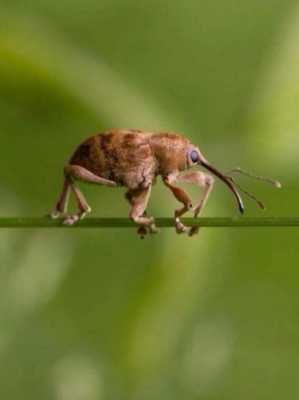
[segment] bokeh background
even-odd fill
[[[8,399],[100,400],[205,399],[266,399],[297,398],[299,394],[299,310],[298,229],[255,228],[243,229],[201,229],[200,235],[192,239],[175,235],[174,229],[166,229],[159,235],[140,241],[133,230],[118,229],[86,230],[0,230],[0,397]],[[247,216],[298,216],[299,84],[299,2],[294,0],[242,1],[164,0],[0,0],[0,213],[4,216],[43,216],[52,208],[61,186],[63,165],[77,144],[87,136],[110,127],[129,127],[182,132],[198,144],[205,156],[222,170],[239,165],[253,172],[281,179],[284,188],[280,191],[243,177],[242,182],[266,202],[268,208],[263,214],[247,201]],[[121,189],[83,187],[84,192],[93,208],[93,216],[126,216],[128,211]],[[222,182],[218,182],[205,211],[204,216],[232,216],[237,214],[232,197]],[[149,211],[156,216],[170,216],[177,203],[160,183],[154,188]]]

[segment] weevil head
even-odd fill
[[[236,198],[239,210],[243,215],[244,211],[244,207],[242,199],[239,193],[231,179],[225,175],[209,163],[205,158],[200,151],[198,147],[191,145],[187,147],[187,155],[186,153],[187,161],[187,167],[189,168],[195,165],[203,166],[206,169],[225,183],[232,192]]]
[[[191,144],[187,148],[186,160],[187,168],[191,168],[192,166],[199,165],[201,160],[204,160],[204,158],[199,149],[199,148]]]

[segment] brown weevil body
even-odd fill
[[[131,129],[113,129],[106,132],[92,136],[79,145],[64,169],[65,180],[62,191],[51,215],[52,218],[63,217],[65,225],[71,225],[91,211],[89,206],[81,192],[75,184],[76,180],[113,187],[123,186],[127,188],[126,197],[131,206],[129,216],[139,227],[138,232],[142,237],[147,233],[153,233],[157,232],[154,220],[146,215],[146,210],[152,187],[156,179],[160,175],[164,183],[183,206],[174,212],[174,221],[177,233],[187,232],[190,236],[198,232],[198,227],[186,227],[179,218],[190,209],[196,218],[203,208],[213,187],[214,179],[212,175],[190,169],[194,166],[202,166],[225,183],[234,195],[240,212],[244,212],[243,202],[236,186],[239,187],[231,177],[220,172],[205,159],[198,148],[183,136],[168,132],[154,133]],[[193,205],[190,198],[185,191],[176,185],[181,182],[188,182],[203,188],[202,198]],[[66,214],[67,210],[68,195],[70,190],[74,193],[78,207],[78,212],[74,214]],[[268,180],[276,186],[281,187],[277,181]],[[234,172],[244,172],[239,169],[235,169]],[[256,200],[253,196],[246,192],[245,193]],[[257,203],[262,207],[262,203]]]

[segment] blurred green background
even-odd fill
[[[176,236],[173,229],[163,230],[160,235],[141,241],[132,229],[0,231],[0,396],[4,399],[104,400],[201,399],[263,399],[299,398],[299,384],[297,373],[299,365],[298,231],[294,229],[202,229],[196,238]],[[87,136],[110,127],[129,127],[182,132],[197,144],[207,158],[222,170],[239,165],[253,172],[271,176],[282,181],[284,189],[279,191],[244,178],[244,184],[268,204],[264,216],[298,216],[299,83],[298,78],[299,3],[294,0],[209,1],[197,0],[25,0],[0,0],[0,108],[1,156],[0,213],[4,216],[42,216],[52,209],[61,186],[63,165],[77,144]],[[96,216],[126,216],[129,210],[121,191],[98,187],[83,187]],[[203,215],[208,216],[236,216],[232,195],[218,182]],[[160,183],[153,189],[149,212],[156,216],[170,216],[177,203]],[[247,216],[260,216],[261,212],[247,202]]]

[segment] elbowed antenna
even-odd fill
[[[199,164],[203,166],[220,179],[226,184],[233,193],[235,195],[238,205],[240,213],[244,214],[244,207],[242,199],[240,195],[232,181],[226,176],[219,171],[214,167],[208,163],[205,159],[200,159]]]
[[[247,176],[270,184],[276,187],[277,188],[281,188],[282,186],[280,182],[263,176],[254,175],[244,170],[239,167],[238,167],[229,171],[228,173],[232,173],[236,172]],[[245,190],[238,184],[235,181],[232,177],[227,174],[227,178],[242,192],[257,203],[257,204],[261,209],[265,209],[264,204],[259,200],[252,194]]]
[[[282,184],[277,180],[271,179],[267,177],[256,175],[254,175],[238,167],[231,169],[228,173],[236,172],[242,174],[251,178],[265,182],[270,184],[277,188],[282,188]]]

